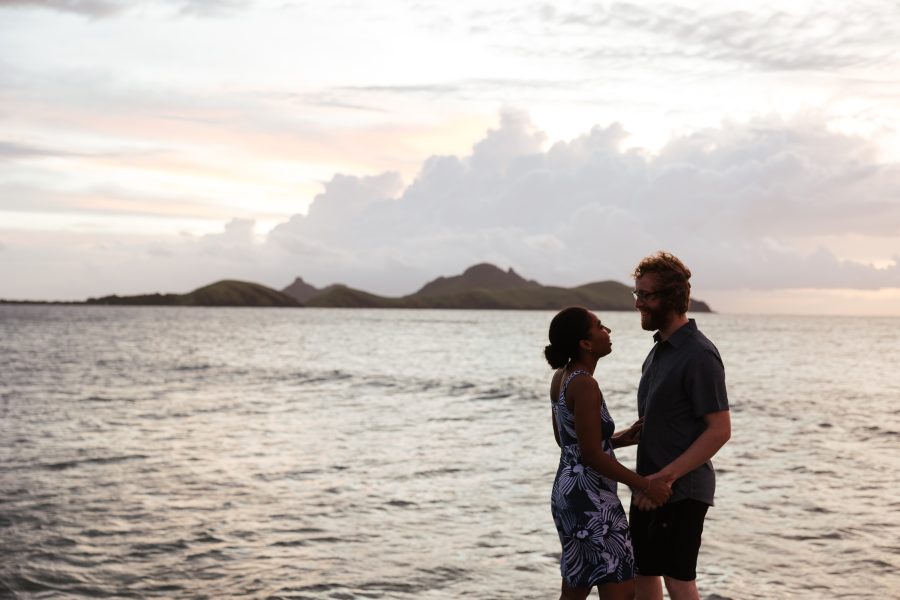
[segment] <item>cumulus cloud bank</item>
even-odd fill
[[[900,260],[887,268],[842,260],[825,246],[811,253],[801,249],[820,236],[854,235],[893,238],[900,236],[900,172],[895,165],[879,165],[867,141],[829,131],[815,116],[787,121],[775,118],[722,126],[672,140],[656,157],[621,149],[627,134],[620,126],[597,127],[575,139],[543,148],[544,137],[521,112],[503,114],[500,126],[475,145],[470,156],[435,156],[426,161],[414,181],[406,187],[394,173],[363,177],[340,174],[327,183],[308,211],[275,228],[266,239],[267,250],[287,253],[299,275],[323,282],[340,279],[381,293],[405,293],[428,277],[456,272],[474,262],[486,260],[514,268],[543,282],[569,285],[607,278],[626,280],[635,262],[648,253],[664,247],[682,256],[695,271],[695,279],[707,287],[771,289],[786,287],[861,288],[900,287]]]
[[[4,233],[0,253],[10,275],[0,297],[85,297],[111,293],[184,292],[222,278],[248,279],[281,289],[299,275],[317,287],[339,282],[381,294],[402,296],[435,277],[455,274],[475,263],[487,261],[550,285],[574,285],[607,279],[627,282],[634,265],[644,256],[662,248],[680,255],[694,271],[694,288],[702,299],[704,290],[811,288],[900,289],[900,170],[896,164],[881,164],[867,140],[830,131],[823,120],[813,115],[786,121],[776,117],[723,125],[671,140],[658,154],[624,148],[628,133],[620,125],[597,126],[577,138],[548,145],[526,114],[510,111],[464,156],[431,156],[410,183],[393,171],[374,175],[339,174],[330,179],[307,210],[262,233],[249,218],[233,219],[219,235],[146,238],[96,234]],[[847,241],[873,242],[872,261],[850,261],[842,253]],[[42,284],[10,292],[9,283],[35,281],[34,273],[46,273]]]

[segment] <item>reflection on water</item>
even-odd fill
[[[333,598],[549,598],[558,592],[558,543],[549,510],[549,493],[558,457],[550,426],[547,367],[540,357],[551,313],[537,312],[2,306],[0,312],[0,595],[42,596]],[[900,590],[900,502],[896,499],[900,424],[897,319],[782,318],[699,315],[699,326],[717,343],[725,359],[733,414],[734,436],[715,462],[719,473],[717,507],[710,511],[700,562],[701,592],[726,598],[889,598]],[[635,417],[634,398],[640,367],[651,341],[631,313],[603,314],[613,330],[613,354],[601,361],[597,374],[614,418],[623,425]],[[633,450],[619,453],[621,461],[633,465]]]

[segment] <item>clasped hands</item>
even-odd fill
[[[655,509],[664,504],[672,494],[672,485],[674,478],[661,471],[647,477],[650,484],[646,490],[641,491],[637,490],[633,490],[632,495],[632,501],[639,510],[647,511]]]

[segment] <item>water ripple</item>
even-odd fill
[[[550,313],[487,311],[272,311],[164,308],[0,307],[0,419],[0,597],[221,598],[540,599],[558,595],[560,550],[549,512],[549,491],[559,454],[550,429],[547,389],[550,372],[540,355]],[[735,435],[716,459],[719,491],[705,529],[699,576],[706,600],[833,597],[888,598],[900,585],[900,501],[895,497],[900,410],[895,407],[900,351],[883,331],[896,327],[896,320],[818,321],[709,315],[700,323],[726,357]],[[631,422],[638,369],[650,342],[630,314],[606,315],[616,334],[616,351],[598,365],[598,378],[617,423]],[[809,361],[809,348],[836,348],[828,336],[831,324],[855,331],[840,352]],[[619,459],[631,466],[634,452],[624,448]],[[866,590],[856,589],[860,573],[865,573]]]

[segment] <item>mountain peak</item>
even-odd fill
[[[479,263],[468,268],[460,275],[446,278],[439,277],[423,286],[415,295],[427,295],[457,293],[475,290],[487,290],[510,289],[540,287],[537,282],[524,279],[511,268],[505,271],[490,263]]]
[[[508,271],[504,271],[498,267],[490,263],[478,263],[466,269],[461,276],[466,277],[502,277],[511,274],[517,276],[512,268],[509,268]]]
[[[292,284],[282,290],[282,293],[289,295],[298,301],[298,302],[305,303],[314,296],[320,293],[323,290],[319,290],[313,286],[306,283],[301,277],[297,277]]]

